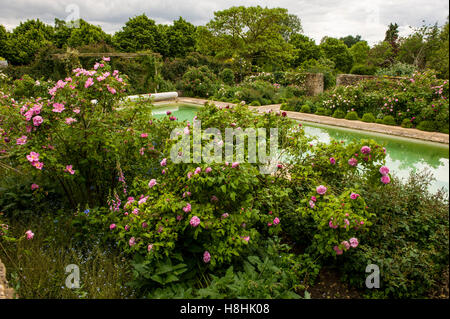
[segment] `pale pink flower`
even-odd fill
[[[94,84],[94,82],[93,77],[92,79],[91,77],[87,79],[84,86],[86,87],[84,88],[88,88]]]
[[[249,242],[250,238],[250,236],[245,236],[241,237],[244,241]]]
[[[37,169],[42,170],[42,169],[44,165],[44,163],[40,162],[33,162],[32,165],[33,166]]]
[[[321,185],[317,187],[316,190],[319,195],[324,195],[326,193],[327,189],[328,188],[322,185]]]
[[[353,158],[352,158],[348,160],[348,164],[352,166],[356,166],[358,162],[357,159]]]
[[[337,255],[341,255],[343,254],[343,250],[338,247],[339,246],[334,246],[333,249],[335,250],[336,254]]]
[[[341,243],[345,248],[347,251],[351,246],[349,242],[348,241],[344,241]]]
[[[231,166],[233,167],[231,168],[235,168],[239,166],[239,163],[237,162],[233,162]]]
[[[73,166],[71,165],[67,165],[64,171],[70,173],[72,175],[76,174],[75,173],[74,169],[73,171]]]
[[[34,233],[30,230],[29,230],[25,232],[26,236],[26,239],[29,240],[33,239],[34,235]]]
[[[53,105],[53,109],[52,111],[56,113],[61,113],[65,108],[65,106],[63,104],[59,103],[54,103]]]
[[[197,216],[193,216],[190,220],[190,225],[194,227],[197,227],[200,223],[201,222],[199,218]]]
[[[39,126],[41,123],[42,125],[43,119],[41,116],[35,116],[33,119],[33,125],[35,126]]]
[[[65,123],[68,125],[72,125],[70,124],[77,122],[77,120],[73,118],[70,117],[65,119]]]
[[[165,157],[160,163],[160,165],[164,167],[165,166],[167,165],[167,160]]]
[[[30,152],[30,154],[26,156],[27,160],[32,163],[35,162],[39,161],[39,158],[40,154],[35,152]]]
[[[22,145],[26,144],[27,140],[27,136],[23,136],[19,138],[18,138],[16,142],[17,145]]]
[[[143,133],[139,136],[141,136],[141,138],[147,138],[148,137],[148,133]]]
[[[196,175],[200,173],[201,173],[201,168],[199,167],[197,167],[194,172],[194,175]]]
[[[193,175],[193,173],[192,172],[188,172],[187,177],[189,180]]]
[[[205,170],[206,173],[210,173],[212,170],[212,168],[211,167],[207,167]]]
[[[357,247],[359,243],[357,239],[358,238],[350,238],[349,241],[352,248],[356,248]]]
[[[330,220],[329,223],[329,227],[335,229],[339,226],[338,225],[334,225],[332,220]]]
[[[224,219],[230,216],[229,215],[228,213],[225,213],[221,215],[222,219]]]
[[[188,204],[183,208],[184,213],[185,211],[186,213],[191,212],[192,207],[190,203],[186,203]]]
[[[390,171],[388,167],[384,166],[381,166],[379,170],[380,174],[384,175],[382,176],[389,174]]]
[[[116,94],[117,91],[113,88],[108,85],[107,86],[108,91],[112,94]]]
[[[108,62],[110,61],[110,57],[103,57],[103,61]]]
[[[73,108],[73,112],[77,114],[81,113],[80,112],[80,109],[79,108],[75,108],[74,110]]]
[[[204,263],[209,263],[211,258],[211,256],[209,252],[207,251],[205,251],[203,255],[203,259]]]
[[[129,246],[131,247],[135,245],[136,243],[136,241],[134,237],[131,237],[129,241]]]
[[[153,248],[153,244],[149,244],[147,248],[148,252],[152,251]]]
[[[148,185],[150,189],[151,188],[154,187],[157,183],[155,179],[151,179]]]

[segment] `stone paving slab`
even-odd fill
[[[343,119],[338,119],[331,117],[312,114],[289,111],[285,111],[288,117],[297,120],[333,126],[343,127],[352,129],[378,133],[408,138],[417,139],[445,144],[449,144],[449,135],[447,134],[436,132],[428,132],[410,128],[406,128],[375,123],[368,123],[360,121],[354,121]],[[255,109],[261,114],[270,110],[275,111],[280,111],[281,104],[276,104],[257,107],[250,106],[251,109]],[[189,98],[182,97],[178,99],[178,103],[182,103],[203,104],[209,101],[205,99]],[[219,106],[234,105],[233,103],[210,101]]]

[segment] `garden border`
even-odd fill
[[[406,128],[375,123],[368,123],[355,120],[337,119],[332,117],[313,114],[288,111],[284,111],[287,115],[287,117],[296,120],[346,128],[365,131],[373,132],[390,135],[427,141],[440,143],[449,145],[449,135],[444,133],[423,131],[412,128]],[[205,99],[185,97],[180,97],[175,100],[179,103],[201,104],[202,105],[207,102],[211,102],[218,106],[235,105],[231,103],[217,101],[213,101]],[[251,108],[256,110],[260,113],[266,112],[269,110],[276,111],[280,111],[281,104],[272,104],[274,105],[254,106],[248,106]]]

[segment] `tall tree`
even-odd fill
[[[33,59],[38,50],[48,45],[53,43],[54,30],[52,26],[46,25],[38,19],[36,20],[28,20],[22,23],[14,29],[12,33],[11,33],[7,42],[8,51],[5,57],[10,62],[15,65],[20,65],[29,64]]]
[[[169,26],[165,34],[168,42],[168,49],[167,56],[172,57],[185,57],[187,53],[191,52],[195,50],[195,46],[196,40],[195,36],[196,32],[196,27],[192,24],[186,21],[180,16],[179,19],[174,21],[172,26]]]
[[[316,44],[314,40],[304,35],[300,34],[295,34],[291,36],[289,43],[294,46],[294,58],[292,63],[294,67],[299,67],[302,63],[311,59],[317,60],[324,55],[323,54],[320,47]]]
[[[144,14],[137,16],[129,19],[121,31],[116,32],[113,38],[114,45],[120,50],[128,52],[134,52],[142,50],[151,50],[159,52],[156,45],[156,40],[159,36],[159,32],[154,20],[150,19]]]
[[[347,46],[349,48],[350,48],[357,43],[361,41],[363,41],[361,37],[361,35],[351,36],[353,35],[347,35],[349,36],[339,38],[339,40],[343,41]]]
[[[219,57],[227,59],[230,58],[243,59],[253,64],[263,65],[267,63],[275,63],[281,65],[287,64],[292,57],[293,46],[286,42],[291,36],[301,30],[300,20],[292,15],[289,15],[287,9],[277,8],[248,7],[240,6],[230,8],[226,10],[215,12],[214,17],[207,25],[199,30],[199,49],[206,53],[212,53]]]
[[[351,54],[353,57],[355,64],[366,64],[368,59],[370,48],[366,41],[360,41],[352,46],[349,50]]]
[[[78,22],[79,26],[74,28],[70,28],[70,36],[67,40],[67,45],[71,47],[79,47],[85,45],[89,45],[101,42],[104,42],[110,44],[111,42],[111,36],[103,31],[101,27],[90,24],[84,20],[80,19]]]
[[[7,50],[7,46],[8,34],[5,27],[2,25],[0,25],[0,57],[4,57],[5,54]]]
[[[390,23],[386,32],[384,41],[390,44],[390,45],[392,49],[393,59],[395,59],[397,56],[399,48],[399,42],[398,44],[399,36],[399,29],[398,31],[399,26],[397,23],[393,24],[394,23]],[[394,60],[392,60],[390,64],[394,63]]]
[[[342,41],[335,38],[327,37],[323,39],[320,45],[321,48],[324,53],[325,57],[335,63],[336,71],[341,72],[348,73],[351,69],[354,63],[353,58],[348,48],[343,41]]]

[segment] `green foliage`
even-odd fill
[[[353,57],[345,43],[337,39],[329,37],[327,37],[321,41],[320,47],[324,53],[324,56],[328,59],[334,62],[336,70],[343,73],[348,73],[351,69],[354,62]]]
[[[375,122],[376,119],[375,118],[373,114],[371,113],[365,113],[362,118],[361,120],[364,122],[371,123]]]
[[[357,64],[355,64],[350,71],[351,74],[366,75],[373,75],[375,74],[377,70],[376,67],[372,66]]]
[[[359,118],[357,113],[353,111],[350,112],[349,111],[345,117],[345,119],[350,120],[358,120]]]
[[[396,122],[393,116],[389,115],[386,115],[383,119],[383,124],[388,125],[396,125]]]
[[[348,48],[352,48],[353,47],[359,43],[363,42],[367,42],[361,39],[361,35],[351,36],[353,35],[347,35],[349,36],[339,38],[339,40],[343,41],[347,46]]]
[[[221,72],[220,77],[225,84],[229,85],[233,85],[235,81],[235,76],[233,70],[229,69],[230,68],[226,68]]]
[[[405,119],[407,118],[403,119],[402,124],[401,122],[401,127],[408,128],[412,128],[413,126],[413,125],[410,119]]]
[[[426,121],[422,121],[417,125],[417,129],[425,131],[428,131],[433,132],[431,131],[436,131],[436,127],[434,122],[433,121],[429,121],[425,120]]]
[[[398,62],[387,68],[382,68],[377,71],[376,75],[384,76],[382,75],[391,76],[414,76],[412,75],[416,72],[416,68],[412,65],[399,62]]]
[[[349,47],[350,52],[354,60],[355,64],[364,65],[367,63],[370,48],[366,41],[360,41]]]
[[[150,19],[144,14],[128,19],[121,31],[116,32],[113,39],[114,45],[119,49],[128,52],[135,52],[143,50],[148,50],[157,51],[157,39],[161,36],[154,20]]]
[[[213,96],[215,91],[216,85],[216,77],[207,66],[203,66],[199,68],[191,67],[183,76],[180,87],[183,91],[184,95],[188,96],[192,96],[205,97]]]
[[[314,40],[304,35],[298,33],[291,36],[290,44],[294,46],[294,58],[292,63],[294,67],[299,67],[305,62],[311,59],[319,59],[323,55],[319,46],[315,42]]]
[[[300,110],[301,113],[311,113],[311,109],[310,106],[305,104],[304,106],[303,104]]]
[[[346,115],[345,112],[340,109],[336,109],[333,114],[332,116],[335,118],[345,118]]]
[[[315,114],[320,115],[327,115],[327,113],[325,109],[326,108],[320,107],[316,110]]]

